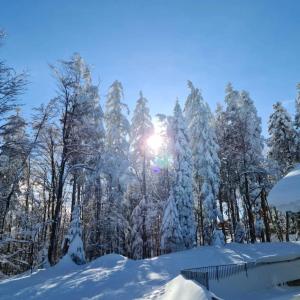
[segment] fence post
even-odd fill
[[[247,278],[248,276],[247,263],[244,264],[246,276]]]
[[[205,274],[206,287],[208,291],[209,290],[209,286],[208,273],[207,272],[203,274]]]

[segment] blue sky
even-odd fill
[[[235,88],[248,90],[256,104],[259,114],[263,120],[263,128],[266,133],[268,117],[272,110],[272,104],[278,100],[283,101],[290,112],[294,111],[294,99],[296,95],[296,83],[300,81],[300,0],[254,0],[250,1],[235,0],[181,0],[117,0],[68,0],[0,0],[0,25],[8,34],[4,45],[0,50],[1,57],[18,70],[27,69],[30,75],[30,85],[21,100],[24,104],[23,112],[28,116],[31,108],[47,101],[55,95],[55,84],[47,64],[70,57],[74,52],[79,52],[87,62],[91,65],[94,81],[100,83],[100,91],[102,106],[109,86],[116,78],[123,83],[125,99],[131,109],[138,97],[138,93],[141,89],[149,101],[152,114],[172,112],[176,96],[183,103],[188,93],[186,81],[191,80],[201,89],[205,100],[214,108],[217,102],[223,102],[225,85],[228,81],[232,82]]]

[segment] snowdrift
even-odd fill
[[[64,257],[56,266],[30,274],[26,274],[0,282],[0,300],[38,299],[49,300],[109,299],[127,300],[136,299],[168,299],[185,300],[194,295],[195,299],[210,299],[211,294],[203,288],[191,281],[187,281],[178,276],[181,269],[203,266],[244,262],[256,260],[260,258],[273,260],[275,256],[293,257],[300,254],[300,243],[268,243],[251,245],[233,244],[222,247],[202,247],[149,259],[134,261],[119,255],[112,254],[101,257],[90,263],[79,266],[75,265],[68,256]],[[222,285],[220,281],[219,289],[224,294],[219,294],[212,288],[213,293],[222,298],[227,299],[238,299],[252,288],[245,276],[240,283],[233,280]],[[262,282],[260,288],[265,287],[262,279],[253,274],[253,279]],[[273,269],[273,274],[280,274],[284,271]],[[264,278],[272,275],[263,273]],[[289,272],[287,267],[284,272]],[[223,296],[229,294],[227,298]]]
[[[158,298],[161,300],[176,300],[180,299],[189,300],[206,300],[219,299],[215,295],[208,291],[204,288],[193,281],[187,280],[180,275],[171,280],[169,283],[167,283],[163,289],[163,293],[161,297]]]

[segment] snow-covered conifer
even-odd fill
[[[107,241],[109,252],[114,251],[120,253],[124,253],[124,246],[126,233],[128,230],[128,224],[123,214],[123,196],[125,189],[125,184],[124,180],[129,166],[128,154],[129,148],[129,140],[130,125],[125,113],[128,112],[127,107],[122,101],[123,93],[123,89],[121,84],[119,81],[115,81],[111,86],[107,97],[105,114],[106,138],[105,145],[106,149],[105,164],[105,172],[107,180],[107,184],[106,213],[109,217],[107,220],[106,228],[110,231],[106,233],[110,241]],[[125,108],[127,111],[124,113]]]
[[[173,195],[176,205],[178,213],[181,232],[184,242],[185,248],[191,248],[195,241],[195,232],[194,209],[193,188],[192,165],[192,160],[191,151],[189,147],[188,133],[182,111],[178,101],[176,101],[174,112],[171,124],[171,145],[173,154],[174,170]]]
[[[216,202],[219,188],[220,161],[218,155],[218,150],[219,148],[216,141],[215,129],[213,123],[213,117],[207,103],[205,103],[199,90],[198,91],[189,80],[188,85],[190,89],[190,93],[185,104],[185,116],[188,123],[188,130],[192,154],[193,172],[194,184],[198,203],[197,206],[198,215],[200,220],[200,227],[202,227],[202,242],[205,243],[211,244],[213,231],[216,227],[218,214]]]
[[[239,174],[239,183],[238,185],[240,193],[243,197],[244,203],[246,208],[249,225],[249,230],[251,242],[255,242],[255,224],[254,207],[259,210],[262,209],[257,206],[261,204],[257,200],[260,192],[259,181],[261,173],[264,172],[263,167],[263,139],[261,133],[261,119],[258,117],[256,108],[253,101],[250,97],[248,92],[242,91],[240,94],[240,98],[238,104],[238,108],[236,112],[236,123],[237,127],[235,131],[235,142],[232,143],[234,147],[232,151],[236,151],[233,157],[235,159],[237,166],[237,174]]]
[[[294,123],[296,132],[296,149],[297,153],[296,154],[296,158],[297,162],[300,162],[300,84],[299,82],[297,86],[298,92],[295,103],[295,111],[296,111],[295,115],[295,119]]]
[[[106,161],[108,177],[114,187],[122,183],[120,180],[126,171],[129,165],[128,158],[130,125],[125,113],[128,112],[127,106],[122,102],[123,92],[122,84],[118,81],[115,81],[110,87],[107,98],[105,114],[106,140],[106,150],[107,154]],[[123,112],[125,108],[126,112]]]
[[[134,110],[133,117],[131,122],[130,141],[130,156],[133,168],[134,168],[139,180],[141,183],[141,190],[145,198],[146,196],[146,184],[147,170],[149,170],[149,161],[151,157],[150,148],[147,144],[148,139],[153,133],[153,125],[151,119],[149,108],[147,106],[147,100],[140,91],[140,96],[137,101],[136,106]]]
[[[294,161],[295,153],[296,149],[295,144],[295,132],[292,125],[291,117],[281,103],[277,101],[277,103],[273,105],[274,112],[270,116],[268,129],[270,137],[268,141],[269,147],[269,157],[274,160],[278,163],[284,175],[292,165]]]
[[[65,247],[68,247],[67,253],[72,259],[76,264],[84,264],[86,261],[85,257],[85,253],[83,245],[82,236],[81,218],[80,215],[80,206],[76,205],[73,210],[71,221],[69,227],[68,234],[66,237],[67,246]]]
[[[239,214],[237,202],[238,178],[236,153],[235,149],[237,149],[237,138],[238,120],[237,116],[239,97],[239,92],[233,89],[233,87],[230,82],[226,87],[225,94],[226,92],[225,101],[226,106],[224,110],[221,105],[218,105],[216,113],[215,122],[216,134],[219,147],[219,152],[218,152],[221,164],[220,169],[220,187],[219,191],[220,211],[224,211],[226,203],[228,207],[229,221],[231,234],[233,234],[236,224],[239,220]]]
[[[298,83],[297,86],[298,91],[295,103],[295,112],[296,110],[295,117],[295,127],[298,132],[300,131],[300,83]]]
[[[176,251],[180,250],[184,248],[184,243],[183,238],[181,232],[182,232],[179,220],[178,212],[175,201],[174,196],[173,190],[171,188],[170,194],[165,207],[162,221],[161,236],[161,249],[163,253],[167,253]]]
[[[134,258],[140,258],[140,254],[143,257],[147,256],[146,251],[148,242],[146,241],[150,238],[146,232],[146,209],[148,202],[148,196],[151,192],[148,188],[150,169],[151,150],[148,146],[147,142],[149,138],[153,133],[153,126],[149,110],[147,106],[147,100],[140,91],[140,96],[136,104],[131,124],[130,141],[130,162],[137,180],[140,184],[140,193],[141,198],[133,212],[131,221],[132,225],[132,250]],[[139,213],[143,214],[140,216],[136,215]],[[142,241],[141,247],[139,246],[141,241]]]

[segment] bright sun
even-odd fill
[[[153,135],[148,138],[147,143],[147,144],[153,151],[158,152],[158,151],[162,145],[162,137],[158,134],[154,133]]]
[[[147,146],[157,154],[162,146],[163,142],[163,139],[160,133],[162,132],[163,128],[161,122],[157,119],[159,118],[154,118],[153,122],[154,128],[154,132],[147,140]]]

